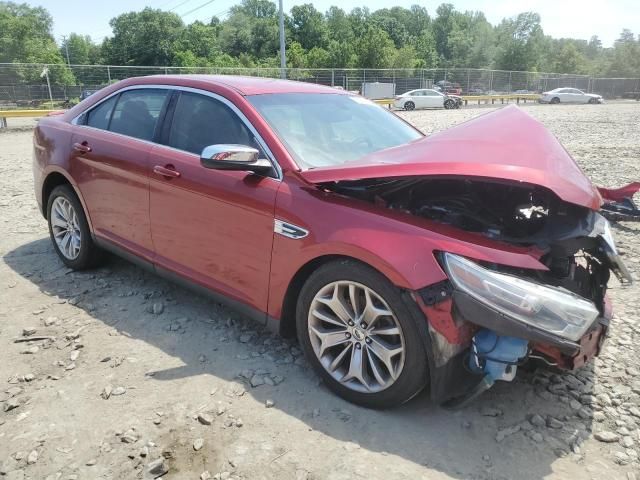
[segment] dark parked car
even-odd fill
[[[79,98],[81,100],[83,100],[87,98],[95,93],[100,90],[95,90],[85,89],[84,91],[83,89]]]
[[[436,83],[436,84],[440,89],[443,93],[447,94],[456,95],[458,96],[462,94],[462,89],[460,84],[442,80]]]
[[[53,246],[63,263],[74,270],[98,266],[106,249],[229,303],[282,335],[296,335],[309,362],[332,390],[349,401],[371,407],[390,407],[406,401],[428,386],[435,401],[465,402],[498,380],[513,380],[517,366],[533,355],[563,369],[577,369],[599,352],[612,314],[605,288],[611,270],[625,282],[630,277],[617,254],[608,223],[598,212],[602,198],[562,146],[542,125],[514,106],[478,117],[454,128],[427,137],[393,113],[357,95],[327,87],[279,80],[225,76],[157,76],[127,79],[103,89],[61,115],[42,118],[34,132],[35,195],[49,226]]]

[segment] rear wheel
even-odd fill
[[[411,101],[409,101],[404,104],[404,109],[408,111],[411,111],[415,109],[415,103]]]
[[[551,99],[550,103],[553,104],[558,104],[560,103],[560,99],[557,97],[555,97]]]
[[[54,248],[64,264],[70,268],[78,270],[89,268],[97,265],[102,258],[102,250],[95,245],[91,236],[87,220],[80,202],[72,188],[68,185],[60,185],[53,189],[48,199],[47,206],[47,216],[50,235]]]
[[[374,269],[354,261],[346,260],[326,264],[314,272],[304,285],[297,303],[297,328],[299,340],[307,358],[331,390],[346,400],[369,408],[387,408],[404,403],[422,390],[426,386],[428,370],[426,353],[422,339],[426,332],[417,325],[395,286]]]

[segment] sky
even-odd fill
[[[503,19],[525,11],[535,11],[541,15],[544,33],[557,38],[564,37],[588,39],[593,35],[598,35],[606,48],[611,46],[624,27],[640,35],[640,0],[610,0],[606,1],[582,0],[446,0],[460,10],[482,10],[490,22],[495,25]],[[61,36],[73,32],[90,35],[96,42],[111,34],[108,20],[122,13],[140,10],[148,6],[173,11],[182,16],[186,24],[196,20],[208,21],[213,15],[224,18],[229,8],[241,0],[58,0],[25,0],[29,5],[46,7],[54,18],[54,33],[59,41]],[[319,10],[324,12],[332,5],[337,5],[348,11],[355,7],[367,5],[371,11],[391,6],[389,0],[284,0],[284,7],[287,12],[295,4],[312,3]],[[418,4],[427,8],[430,15],[434,17],[437,6],[444,1],[394,0],[392,5],[408,7],[413,4]]]

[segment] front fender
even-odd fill
[[[318,189],[295,181],[288,175],[279,190],[276,201],[275,217],[307,231],[308,235],[301,238],[289,238],[278,233],[274,235],[269,293],[269,316],[279,320],[288,287],[298,272],[311,262],[323,257],[338,256],[354,258],[373,267],[384,275],[395,285],[403,289],[414,291],[445,280],[446,276],[435,256],[436,251],[447,251],[479,260],[517,267],[547,270],[538,260],[539,255],[530,249],[502,244],[489,239],[387,209]]]

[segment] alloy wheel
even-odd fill
[[[405,360],[405,343],[401,326],[391,309],[381,296],[365,285],[351,281],[337,281],[328,284],[318,291],[311,303],[308,315],[308,333],[314,353],[327,373],[343,385],[352,390],[365,393],[375,393],[390,387],[398,378],[402,372]]]
[[[50,219],[53,236],[56,244],[62,255],[69,260],[73,260],[77,258],[80,252],[82,238],[77,214],[73,206],[66,198],[59,196],[53,202],[51,208]]]

